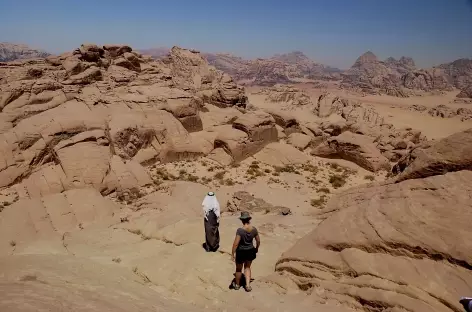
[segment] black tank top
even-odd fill
[[[254,237],[255,238],[258,234],[258,230],[254,227],[251,228],[253,229],[249,232],[247,231],[243,228],[238,228],[236,234],[240,236],[242,238],[241,239],[237,248],[237,249],[242,250],[249,250],[255,248],[253,244]]]

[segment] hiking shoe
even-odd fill
[[[240,285],[237,285],[234,281],[232,285],[232,286],[234,290],[239,290],[240,289]]]
[[[462,297],[459,301],[467,312],[472,312],[472,297]]]
[[[252,287],[250,286],[246,286],[244,287],[246,292],[251,292],[252,291]]]

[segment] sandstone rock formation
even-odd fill
[[[284,105],[284,109],[292,109],[298,106],[310,105],[312,104],[311,97],[305,92],[293,86],[289,85],[275,85],[275,86],[261,90],[260,93],[266,95],[266,102],[276,103],[280,103]]]
[[[462,90],[469,88],[472,84],[472,59],[459,59],[449,63],[443,64],[437,67],[443,69],[449,80],[457,89]]]
[[[8,43],[4,42],[0,44],[0,62],[7,62],[11,61],[48,57],[49,53],[28,47],[27,45]]]
[[[234,193],[231,199],[227,203],[226,207],[228,211],[233,212],[244,211],[253,212],[276,213],[284,215],[290,214],[290,209],[286,207],[279,206],[275,206],[263,200],[264,199],[257,198],[245,191],[240,191]]]
[[[325,66],[315,62],[299,51],[295,51],[285,54],[279,54],[269,58],[260,58],[252,60],[246,60],[236,56],[228,54],[205,54],[210,64],[223,71],[229,74],[236,80],[249,84],[263,86],[273,86],[277,84],[290,84],[294,78],[306,78],[320,80],[340,80],[340,69]]]
[[[389,170],[389,165],[388,160],[383,156],[374,143],[374,139],[367,136],[356,134],[347,131],[335,137],[330,138],[324,143],[315,148],[312,152],[313,155],[331,158],[342,158],[353,162],[370,171]]]
[[[5,78],[0,85],[0,151],[0,188],[17,184],[22,197],[32,198],[84,187],[92,187],[105,194],[115,192],[124,198],[139,196],[139,187],[153,183],[140,164],[151,164],[157,161],[165,162],[208,155],[214,148],[214,142],[190,133],[203,130],[202,121],[199,114],[205,104],[212,104],[221,107],[244,107],[247,99],[242,88],[238,87],[228,75],[209,67],[205,60],[196,52],[174,47],[168,56],[160,61],[151,61],[143,58],[129,46],[85,44],[73,52],[25,63],[19,65],[6,63],[0,69]],[[276,124],[267,116],[255,121],[249,117],[241,117],[237,124],[256,148],[248,148],[253,152],[265,144],[272,142]],[[260,127],[273,132],[268,136]],[[242,152],[238,157],[243,157],[247,152]]]
[[[472,109],[466,108],[459,108],[455,109],[445,105],[440,105],[433,107],[429,109],[423,105],[418,105],[417,104],[410,106],[409,110],[420,112],[424,112],[434,117],[448,118],[452,118],[459,117],[463,121],[467,120],[472,119]]]
[[[352,88],[359,91],[371,94],[385,94],[400,97],[408,97],[409,95],[416,94],[416,91],[430,92],[435,91],[448,91],[452,90],[452,85],[448,80],[447,73],[442,68],[422,69],[416,69],[414,62],[411,58],[403,57],[398,61],[393,58],[389,58],[385,61],[381,61],[370,51],[359,57],[351,68],[343,74],[342,86],[349,89]]]
[[[457,96],[457,98],[459,98],[472,99],[472,81],[471,84],[467,86],[465,86]]]
[[[346,307],[360,310],[423,311],[461,311],[458,299],[462,294],[472,292],[472,246],[469,220],[471,216],[471,171],[460,171],[454,173],[398,183],[354,188],[334,197],[323,211],[328,217],[311,233],[298,242],[280,258],[276,266],[277,273],[267,279],[287,292],[298,289],[310,294],[313,302],[325,303],[335,301]]]
[[[398,182],[410,179],[415,179],[438,175],[461,170],[472,170],[472,128],[455,134],[438,141],[427,148],[416,148],[406,155],[394,166],[393,171],[396,173],[400,173],[396,179]]]
[[[379,152],[389,160],[393,162],[397,161],[415,146],[425,141],[425,136],[420,131],[416,131],[410,128],[397,129],[390,124],[386,123],[383,117],[373,108],[359,102],[346,99],[327,93],[320,96],[317,106],[313,112],[320,117],[324,117],[325,120],[318,125],[306,125],[313,133],[316,137],[322,136],[326,137],[337,136],[346,131],[349,131],[355,134],[364,136],[363,141],[372,141]],[[323,155],[327,156],[334,152],[330,149],[326,149],[327,141],[324,148],[320,147],[323,151],[319,151],[319,156]]]

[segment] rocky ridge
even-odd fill
[[[16,44],[3,42],[2,44],[0,41],[0,62],[5,62],[24,59],[43,58],[51,54],[47,53],[47,52],[31,48],[26,45],[20,44]]]
[[[299,51],[295,51],[285,54],[279,54],[269,58],[260,58],[253,60],[247,60],[228,54],[206,54],[209,63],[219,69],[230,74],[234,78],[247,84],[262,86],[273,86],[277,84],[290,84],[294,78],[306,78],[320,80],[340,80],[340,70],[335,68],[329,67],[315,62]]]
[[[440,68],[424,69],[417,69],[414,62],[411,58],[403,57],[398,60],[390,58],[384,61],[380,61],[375,54],[369,51],[359,57],[351,68],[342,74],[342,82],[341,86],[348,89],[352,89],[369,94],[385,94],[400,97],[407,97],[411,95],[418,95],[422,92],[451,91],[453,86],[449,81],[448,76],[444,69]]]

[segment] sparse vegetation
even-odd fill
[[[302,165],[302,167],[305,171],[310,172],[314,174],[318,173],[319,169],[319,168],[311,164],[306,164]]]
[[[210,178],[206,177],[202,177],[201,179],[202,183],[207,184],[211,182],[213,180]]]
[[[153,237],[149,236],[145,235],[146,234],[141,234],[142,239],[145,240],[149,240]]]
[[[334,188],[338,188],[343,186],[345,185],[347,181],[346,180],[347,177],[345,175],[333,174],[332,174],[329,179],[329,181]]]
[[[330,193],[330,189],[325,187],[318,189],[318,192],[326,193],[326,194]]]
[[[230,186],[236,185],[235,184],[235,182],[230,178],[229,178],[225,180],[225,185]]]
[[[367,175],[363,178],[366,180],[374,181],[375,179],[376,178],[372,175]]]
[[[326,195],[322,195],[317,199],[312,199],[310,202],[311,206],[319,208],[325,205],[327,201],[327,197]]]
[[[246,172],[250,177],[250,179],[257,178],[255,177],[265,176],[265,173],[260,170],[257,168],[251,168],[250,166]]]
[[[271,170],[268,168],[267,168],[263,170],[265,171],[263,172],[267,173],[271,173]]]
[[[201,161],[201,165],[205,167],[209,164],[205,161]]]
[[[117,257],[115,258],[113,258],[112,261],[116,263],[121,263],[121,258]]]
[[[187,176],[187,180],[191,182],[198,182],[199,178],[199,177],[192,174],[188,174]]]
[[[8,206],[12,204],[10,202],[4,201],[3,204],[4,207],[7,207]]]
[[[240,164],[238,163],[232,163],[231,166],[232,168],[236,168],[240,167]]]
[[[275,172],[281,173],[282,172],[298,174],[300,175],[301,173],[292,165],[287,165],[283,167],[275,166],[274,168]]]
[[[221,171],[217,173],[214,176],[215,179],[222,180],[224,177],[226,173],[225,171]]]
[[[10,240],[10,246],[15,247],[16,245],[16,241],[12,240],[11,242]]]

